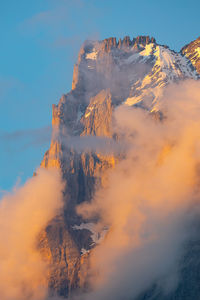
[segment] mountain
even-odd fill
[[[127,36],[123,39],[109,38],[102,41],[86,41],[81,48],[74,68],[71,92],[63,95],[57,105],[53,105],[53,116],[52,123],[53,133],[50,148],[45,154],[40,166],[46,168],[55,167],[61,170],[66,186],[64,194],[64,206],[62,214],[53,219],[39,237],[39,247],[42,254],[49,262],[50,268],[48,281],[50,290],[52,294],[56,293],[61,296],[67,297],[75,290],[86,290],[88,286],[87,276],[90,255],[96,245],[101,242],[108,228],[105,228],[99,232],[94,231],[95,220],[84,220],[76,211],[76,206],[81,203],[91,201],[96,190],[100,187],[106,185],[106,178],[109,169],[114,168],[120,158],[119,154],[105,153],[92,144],[96,137],[105,138],[114,141],[118,139],[113,130],[112,114],[114,109],[121,104],[128,106],[140,107],[152,114],[159,114],[159,102],[166,86],[171,83],[180,81],[187,78],[198,80],[200,72],[200,38],[186,46],[178,53],[170,49],[165,45],[159,45],[154,38],[147,36],[141,36],[131,39]],[[170,296],[171,298],[164,298],[160,295],[154,296],[154,288],[143,294],[140,299],[176,299],[184,300],[193,299],[197,300],[196,295],[200,298],[199,283],[200,272],[195,263],[187,271],[188,261],[192,259],[188,253],[184,267],[183,279],[175,294]],[[85,143],[84,147],[80,144],[80,140]],[[199,246],[195,244],[196,253]]]
[[[200,70],[200,37],[194,41],[185,46],[181,49],[181,54],[190,60],[190,61],[194,67],[194,69],[196,69],[199,74]]]

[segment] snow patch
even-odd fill
[[[104,238],[108,230],[108,228],[106,227],[103,228],[103,230],[99,231],[96,230],[96,224],[94,223],[82,223],[79,225],[74,225],[72,228],[75,230],[81,230],[85,229],[90,231],[92,233],[91,237],[93,242],[92,245],[97,244],[99,244]]]
[[[151,43],[147,45],[146,45],[144,49],[140,52],[135,52],[135,48],[131,49],[131,53],[132,52],[134,53],[131,55],[122,62],[125,64],[129,64],[134,63],[132,62],[139,60],[142,56],[143,60],[144,60],[148,59],[150,55],[152,55],[154,45],[155,44]]]
[[[139,53],[141,56],[150,56],[152,53],[154,44],[152,43],[148,44],[147,44],[144,50]]]
[[[81,255],[83,255],[90,252],[90,250],[85,250],[87,249],[83,248],[81,250]]]
[[[195,50],[195,51],[198,55],[199,58],[200,56],[200,47],[197,47]]]
[[[138,103],[142,100],[140,96],[136,97],[128,97],[125,102],[124,104],[128,106],[132,106]]]
[[[87,53],[85,58],[88,59],[92,60],[96,60],[97,58],[97,54],[98,54],[96,50],[92,51],[94,52]]]
[[[93,106],[89,106],[86,111],[86,113],[84,117],[87,118],[88,118],[91,113],[91,111],[95,108]]]

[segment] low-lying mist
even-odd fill
[[[0,299],[5,300],[41,300],[46,298],[48,292],[47,283],[48,264],[42,258],[37,247],[39,234],[45,227],[50,220],[58,213],[62,206],[62,191],[64,187],[60,174],[57,170],[46,170],[41,168],[37,170],[37,175],[28,180],[24,186],[15,188],[12,192],[4,195],[0,201],[0,289]]]
[[[122,105],[114,111],[115,126],[114,130],[129,146],[124,159],[110,172],[109,181],[106,188],[99,190],[90,204],[84,204],[78,207],[78,212],[87,218],[100,214],[100,220],[96,226],[100,227],[109,226],[110,229],[104,241],[92,251],[91,258],[90,283],[94,290],[80,299],[97,300],[117,300],[134,299],[144,291],[156,283],[163,293],[168,293],[176,288],[179,278],[179,264],[184,250],[184,246],[192,233],[194,219],[199,213],[199,206],[200,192],[199,188],[200,144],[200,83],[191,80],[172,85],[166,89],[159,108],[163,115],[162,120],[156,118],[143,109],[129,107]]]

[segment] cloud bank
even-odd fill
[[[45,299],[47,295],[47,277],[48,267],[47,263],[43,261],[37,248],[38,238],[41,231],[54,216],[58,213],[62,206],[62,191],[64,187],[58,170],[52,170],[38,169],[37,175],[28,180],[24,186],[14,189],[12,193],[6,194],[0,201],[0,280],[0,298],[3,300],[38,300]]]
[[[98,191],[91,204],[84,204],[77,209],[86,218],[99,214],[100,220],[97,227],[109,226],[110,229],[104,241],[94,249],[91,258],[90,282],[93,288],[92,292],[86,295],[86,300],[118,300],[135,299],[144,291],[156,283],[158,288],[164,293],[168,293],[175,288],[179,279],[178,268],[183,252],[184,245],[192,232],[192,222],[199,213],[199,206],[200,192],[198,186],[199,182],[200,146],[200,82],[186,81],[169,87],[160,103],[160,108],[164,117],[159,121],[143,109],[129,107],[122,105],[115,110],[116,132],[130,145],[127,149],[126,158],[120,162],[110,175],[107,187]]]

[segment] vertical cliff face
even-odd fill
[[[128,37],[118,41],[114,37],[99,42],[86,41],[80,50],[77,63],[74,68],[72,90],[67,94],[62,96],[58,104],[53,106],[53,117],[52,124],[53,132],[51,144],[49,149],[45,154],[41,166],[45,168],[57,167],[61,170],[66,186],[64,196],[64,206],[62,214],[52,221],[41,234],[39,241],[41,252],[48,259],[50,267],[49,274],[49,287],[52,292],[67,297],[74,290],[87,288],[87,269],[89,265],[89,257],[92,250],[102,237],[102,232],[94,232],[94,220],[84,221],[76,212],[76,206],[83,202],[91,200],[96,189],[100,186],[106,184],[107,171],[114,167],[119,158],[111,153],[107,154],[90,147],[90,141],[83,138],[90,136],[115,140],[115,133],[113,129],[113,111],[118,105],[139,106],[151,112],[157,112],[159,108],[159,101],[165,86],[172,82],[176,82],[185,78],[198,79],[199,74],[198,59],[198,41],[192,43],[182,49],[181,54],[175,52],[164,46],[158,45],[154,39],[147,36],[140,36],[132,40]]]

